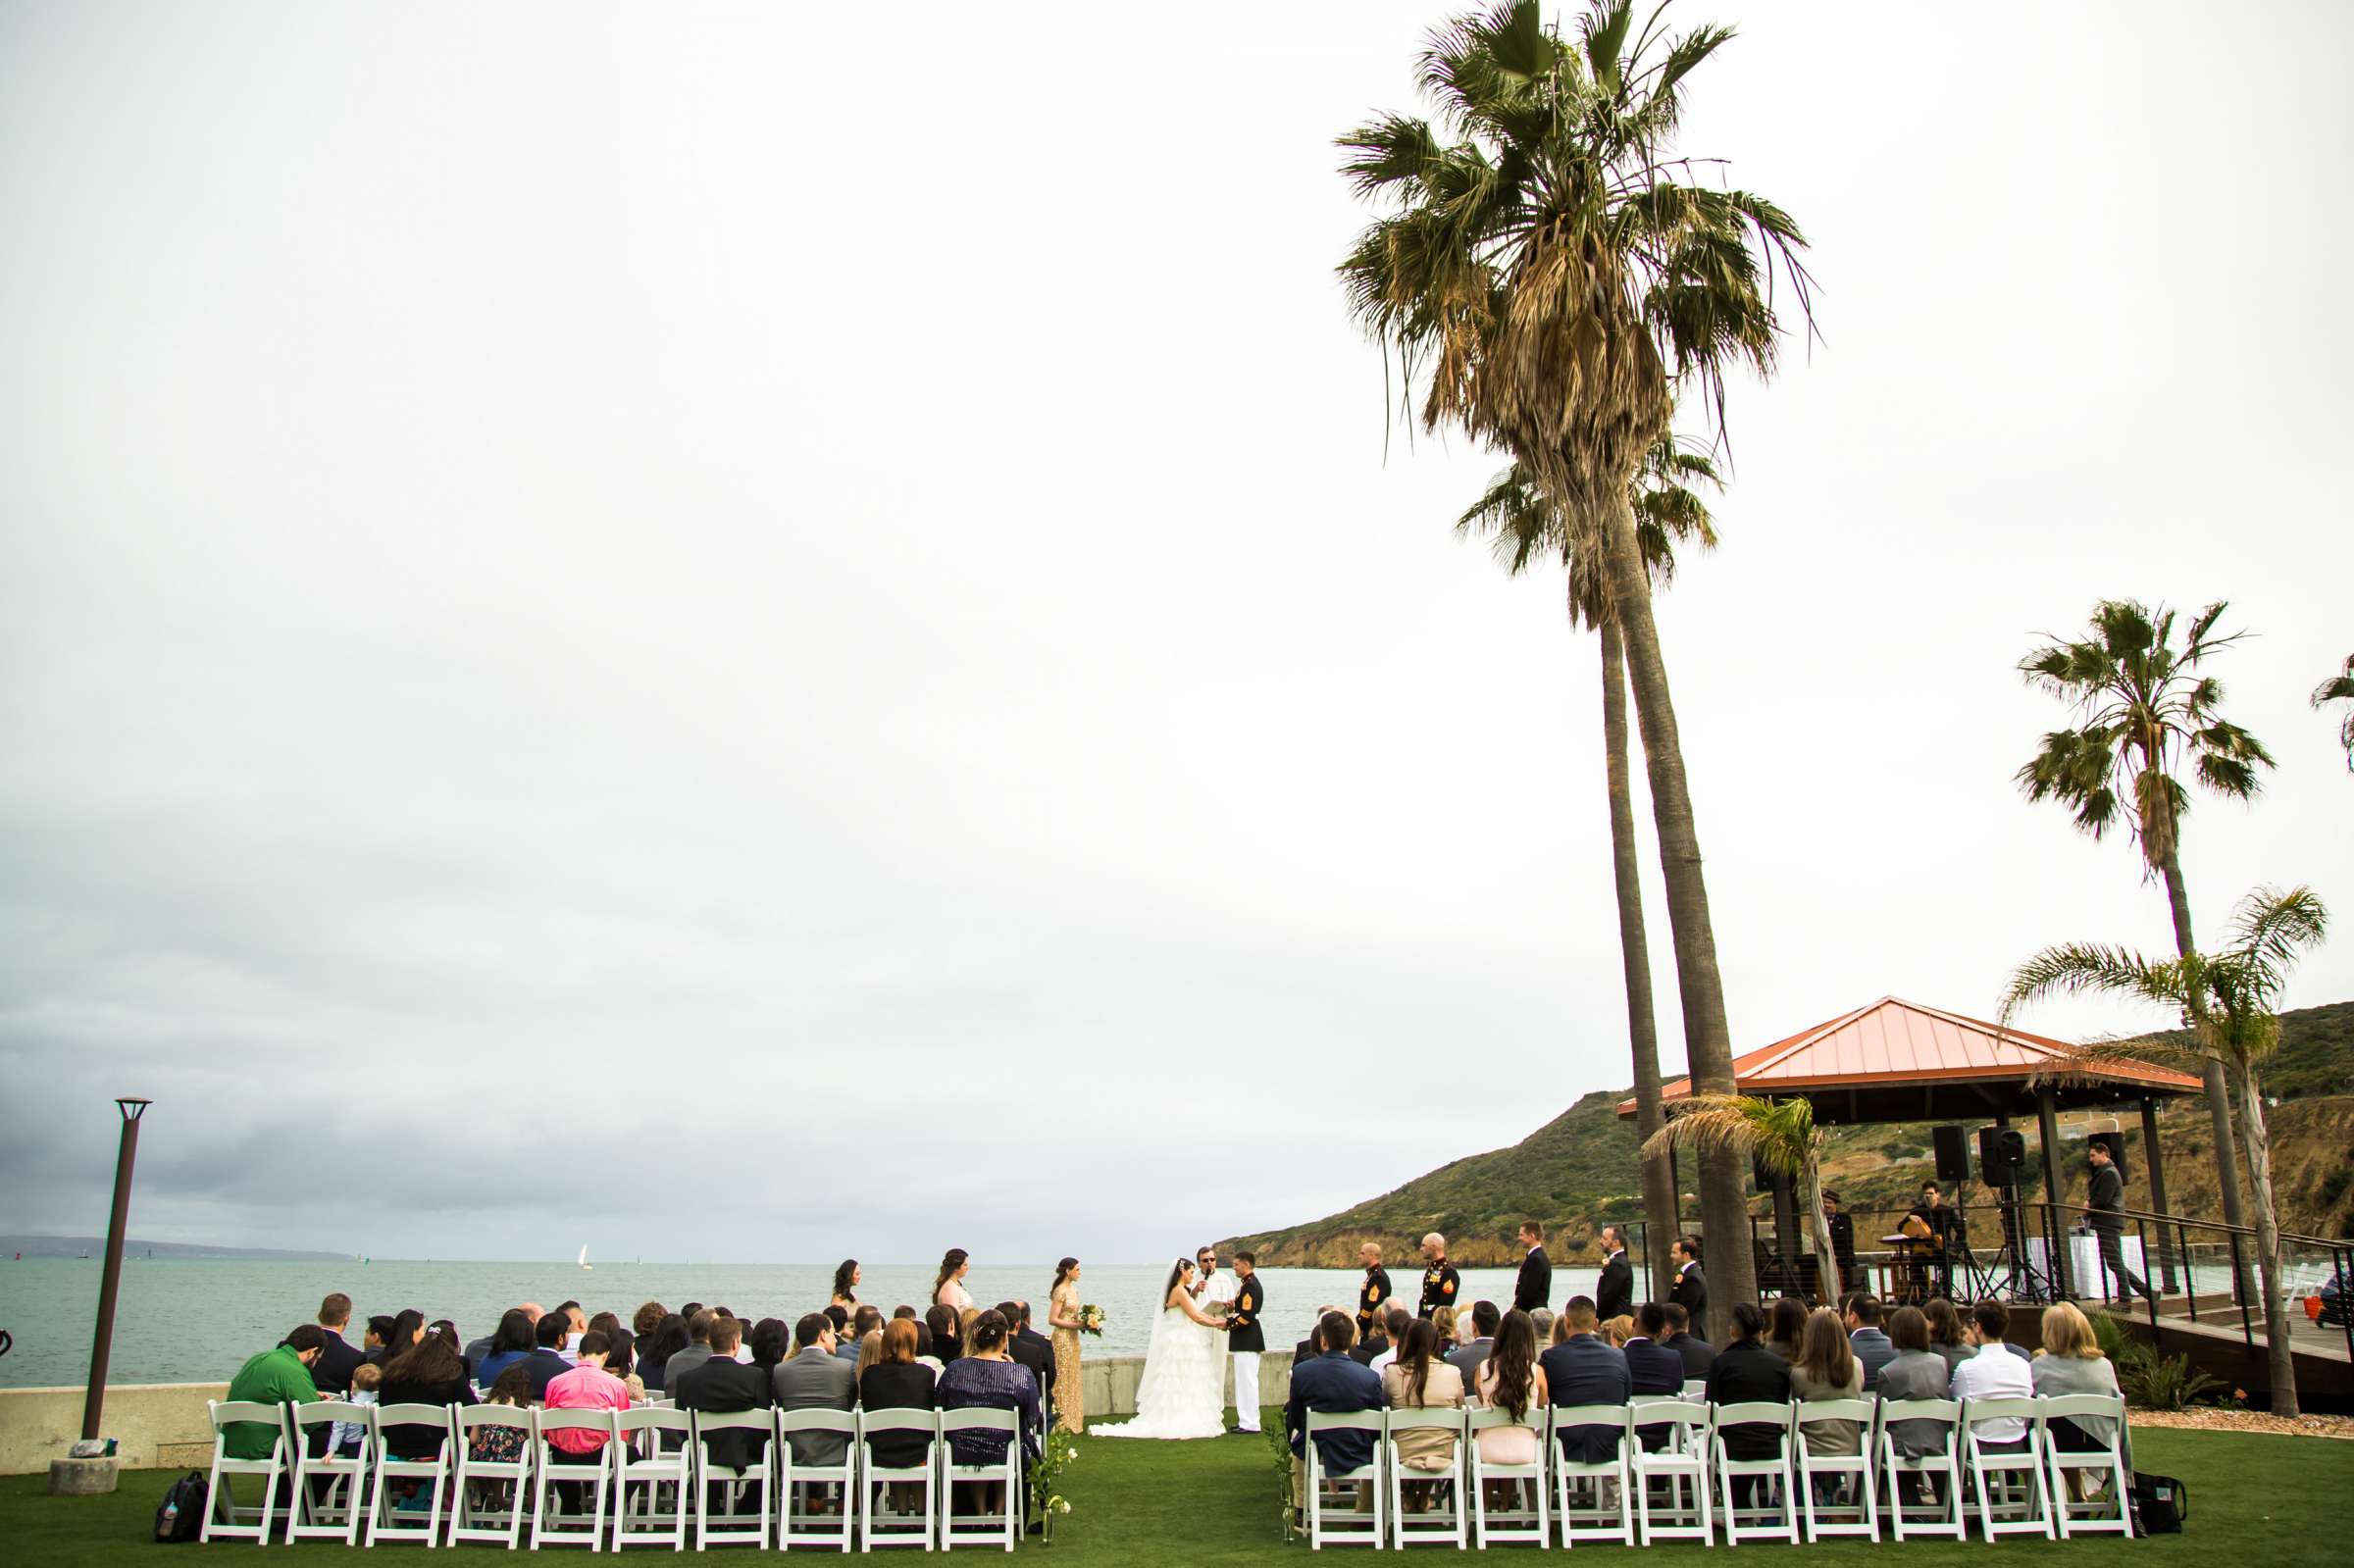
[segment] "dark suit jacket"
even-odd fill
[[[1687,1377],[1684,1361],[1670,1344],[1663,1344],[1644,1336],[1629,1340],[1624,1349],[1635,1396],[1679,1396]],[[1663,1445],[1667,1432],[1665,1424],[1638,1427],[1638,1439],[1647,1449],[1656,1450]]]
[[[555,1378],[573,1370],[573,1365],[565,1361],[551,1349],[539,1347],[516,1364],[528,1369],[531,1381],[531,1396],[535,1402],[544,1402],[548,1384]]]
[[[1264,1287],[1255,1273],[1242,1281],[1232,1305],[1231,1327],[1227,1333],[1227,1347],[1234,1352],[1263,1352],[1265,1347],[1261,1318],[1264,1299]]]
[[[1695,1263],[1681,1273],[1670,1288],[1669,1300],[1687,1307],[1693,1331],[1705,1335],[1707,1328],[1708,1291],[1704,1273],[1700,1265]]]
[[[856,1366],[812,1344],[776,1366],[769,1378],[778,1409],[828,1409],[849,1411],[856,1401]],[[794,1462],[817,1466],[841,1465],[847,1453],[848,1438],[844,1435],[810,1431],[792,1435],[790,1444]]]
[[[1597,1315],[1605,1323],[1616,1316],[1631,1314],[1633,1307],[1633,1276],[1625,1252],[1623,1248],[1612,1254],[1601,1273],[1596,1291]]]
[[[1307,1412],[1344,1413],[1380,1410],[1385,1402],[1381,1377],[1339,1352],[1329,1352],[1295,1365],[1285,1418],[1286,1432],[1294,1454],[1305,1457]],[[1327,1469],[1356,1470],[1373,1457],[1374,1434],[1349,1431],[1318,1435],[1320,1460]]]
[[[352,1373],[365,1362],[363,1353],[336,1334],[331,1332],[319,1361],[312,1368],[313,1384],[324,1397],[346,1398],[352,1387]]]
[[[1708,1340],[1693,1332],[1675,1336],[1668,1345],[1684,1363],[1686,1379],[1704,1379],[1719,1353]]]
[[[2087,1199],[2091,1212],[2087,1219],[2094,1228],[2106,1231],[2122,1231],[2124,1221],[2122,1217],[2124,1182],[2121,1173],[2113,1164],[2093,1170],[2088,1181]]]
[[[1557,1408],[1575,1405],[1626,1405],[1634,1390],[1626,1354],[1595,1335],[1583,1334],[1547,1348],[1539,1359],[1546,1378],[1548,1403]],[[1620,1428],[1583,1426],[1561,1430],[1561,1445],[1565,1456],[1583,1463],[1608,1460],[1617,1451]]]
[[[1786,1403],[1793,1397],[1789,1366],[1759,1341],[1745,1340],[1733,1343],[1714,1356],[1707,1378],[1707,1396],[1717,1405],[1753,1402]],[[1782,1437],[1776,1429],[1753,1424],[1736,1424],[1723,1430],[1727,1456],[1737,1459],[1764,1459],[1775,1456]]]
[[[1007,1341],[1008,1353],[1016,1363],[1030,1370],[1039,1387],[1043,1422],[1044,1414],[1049,1402],[1053,1382],[1053,1361],[1050,1342],[1034,1334],[1017,1334]]]
[[[1315,1342],[1312,1336],[1295,1343],[1295,1367],[1304,1366],[1319,1353],[1315,1348]],[[1355,1346],[1350,1355],[1355,1356]]]
[[[678,1374],[669,1391],[681,1408],[714,1414],[727,1414],[772,1407],[775,1400],[770,1371],[754,1365],[737,1362],[730,1358],[712,1357]],[[713,1434],[706,1444],[712,1463],[733,1468],[755,1462],[766,1447],[767,1438],[762,1433],[734,1431]]]
[[[1530,1250],[1521,1263],[1516,1280],[1512,1307],[1523,1312],[1531,1312],[1548,1304],[1551,1287],[1552,1267],[1548,1257],[1541,1245]]]

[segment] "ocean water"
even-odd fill
[[[490,1332],[502,1310],[529,1299],[549,1307],[576,1297],[590,1314],[611,1309],[627,1323],[641,1302],[723,1304],[752,1322],[771,1315],[791,1321],[829,1299],[833,1265],[597,1264],[588,1273],[566,1263],[329,1263],[149,1261],[126,1259],[111,1356],[110,1383],[225,1382],[246,1357],[277,1342],[293,1325],[314,1320],[322,1296],[340,1290],[355,1300],[351,1340],[356,1345],[367,1316],[415,1306],[431,1320],[447,1316],[468,1339]],[[0,1387],[77,1386],[86,1382],[101,1268],[97,1259],[0,1261],[0,1323],[15,1344],[0,1360]],[[1080,1296],[1107,1313],[1105,1333],[1085,1346],[1087,1354],[1143,1353],[1166,1274],[1165,1265],[1099,1265],[1083,1269]],[[1269,1348],[1287,1348],[1305,1336],[1319,1306],[1332,1303],[1353,1311],[1360,1275],[1353,1270],[1262,1269]],[[976,1265],[964,1282],[977,1303],[1026,1297],[1042,1322],[1052,1265]],[[935,1269],[928,1265],[866,1266],[858,1296],[889,1311],[899,1303],[927,1306]],[[1464,1270],[1463,1300],[1510,1300],[1511,1270]],[[1596,1270],[1556,1266],[1554,1303],[1594,1288]],[[1391,1270],[1395,1286],[1410,1301],[1419,1290],[1419,1266],[1409,1263]]]

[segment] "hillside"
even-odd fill
[[[1516,1145],[1458,1160],[1337,1214],[1313,1222],[1228,1239],[1222,1247],[1251,1246],[1265,1266],[1354,1267],[1360,1242],[1378,1241],[1392,1259],[1411,1255],[1421,1234],[1435,1230],[1449,1237],[1451,1256],[1467,1267],[1516,1262],[1513,1231],[1524,1216],[1544,1220],[1559,1259],[1584,1255],[1600,1223],[1640,1217],[1637,1142],[1632,1124],[1614,1116],[1631,1089],[1588,1094]],[[2354,1235],[2354,1001],[2284,1013],[2281,1049],[2267,1073],[2267,1089],[2282,1102],[2271,1117],[2283,1228],[2312,1235]],[[1825,1173],[1853,1209],[1903,1207],[1932,1171],[1929,1123],[1832,1129]],[[2204,1101],[2188,1100],[2161,1113],[2172,1211],[2221,1218],[2211,1135]],[[2129,1201],[2143,1202],[2138,1121],[2127,1115]],[[1973,1181],[1961,1195],[1973,1208],[1991,1198]],[[2070,1198],[2081,1198],[2082,1171],[2072,1172]],[[2031,1169],[2038,1169],[2034,1128],[2027,1127]],[[2085,1119],[2063,1119],[2064,1133]]]

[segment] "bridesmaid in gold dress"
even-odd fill
[[[1049,1297],[1048,1318],[1052,1331],[1055,1387],[1053,1393],[1057,1430],[1073,1434],[1082,1433],[1084,1419],[1081,1368],[1078,1283],[1081,1271],[1077,1258],[1066,1257],[1059,1261]]]

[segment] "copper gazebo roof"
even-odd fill
[[[2073,1048],[2057,1040],[1891,997],[1882,998],[1734,1060],[1737,1090],[1745,1094],[1807,1097],[1820,1122],[1959,1121],[1995,1115],[2033,1116],[2039,1100],[2034,1078]],[[2058,1108],[2078,1108],[2199,1092],[2200,1079],[2123,1056],[2106,1060],[2098,1074],[2050,1085]],[[1663,1086],[1663,1097],[1671,1102],[1692,1092],[1688,1076]],[[1621,1119],[1636,1114],[1631,1097],[1616,1107]]]

